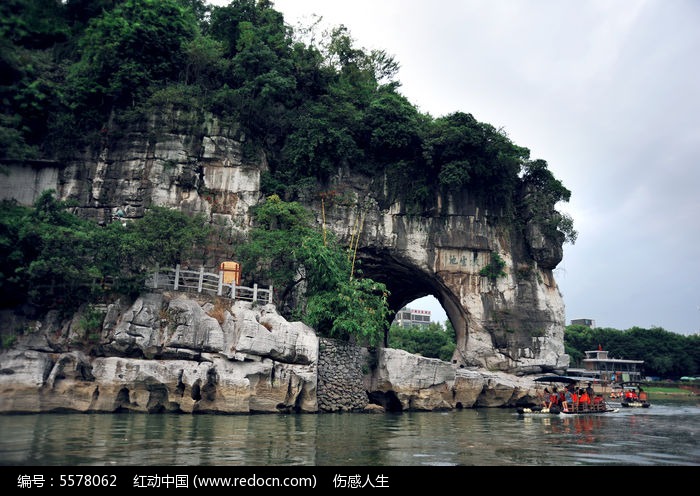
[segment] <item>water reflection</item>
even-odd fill
[[[523,417],[508,409],[491,409],[378,415],[368,414],[246,415],[148,415],[144,414],[74,415],[49,414],[0,416],[0,465],[114,465],[219,466],[223,465],[385,466],[592,465],[700,465],[698,441],[700,410],[698,406],[654,405],[651,409],[621,411],[615,414],[592,416],[541,416]]]

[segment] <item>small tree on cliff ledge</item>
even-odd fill
[[[385,285],[366,278],[351,277],[352,264],[346,250],[339,246],[335,238],[327,232],[324,240],[323,232],[312,225],[312,213],[296,202],[284,202],[276,195],[271,195],[266,201],[254,208],[255,225],[251,231],[249,240],[239,252],[244,272],[256,279],[269,281],[278,289],[280,301],[288,301],[296,289],[303,288],[304,301],[292,311],[290,316],[301,320],[321,334],[345,340],[355,339],[358,343],[374,346],[381,342],[390,312],[388,305],[388,291]]]

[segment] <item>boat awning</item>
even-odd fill
[[[580,377],[557,375],[553,375],[549,376],[542,376],[533,380],[536,382],[563,383],[570,384],[575,384],[581,382],[596,382],[596,380],[592,378],[584,377]]]

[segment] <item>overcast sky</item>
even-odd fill
[[[571,202],[559,205],[559,210],[572,216],[579,235],[575,244],[564,245],[564,259],[554,272],[565,302],[567,323],[578,318],[594,319],[597,326],[619,329],[659,327],[682,334],[700,333],[700,62],[700,0],[436,0],[274,0],[275,9],[283,13],[288,25],[310,24],[315,14],[328,26],[345,25],[359,48],[384,50],[400,64],[401,92],[423,112],[436,117],[458,111],[470,113],[478,120],[503,129],[515,144],[531,149],[531,158],[546,160],[552,173],[572,192]],[[210,2],[225,6],[228,1]],[[427,308],[441,314],[440,308]]]

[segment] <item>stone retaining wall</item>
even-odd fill
[[[317,393],[318,407],[321,412],[357,411],[364,409],[369,402],[367,393],[363,384],[363,365],[366,366],[361,347],[352,344],[325,338],[319,338],[318,376]]]

